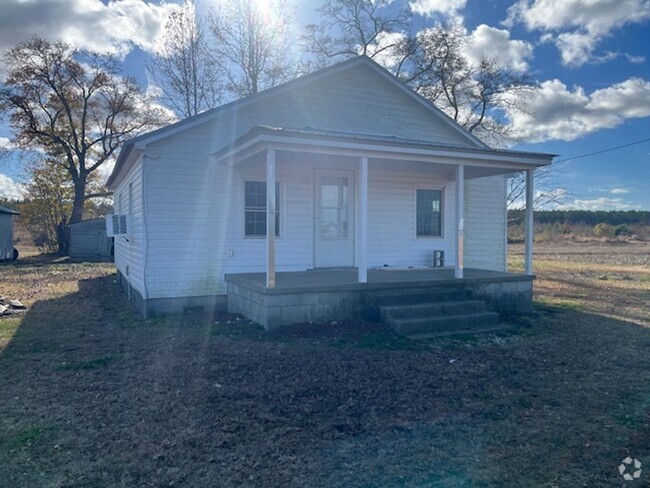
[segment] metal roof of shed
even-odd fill
[[[0,213],[16,215],[20,215],[20,213],[11,209],[5,207],[1,207],[0,205]]]

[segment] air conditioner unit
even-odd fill
[[[131,227],[130,216],[126,214],[111,214],[106,216],[106,231],[108,237],[122,236],[126,236],[130,235],[131,231]]]

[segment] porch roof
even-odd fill
[[[314,153],[336,156],[361,157],[384,160],[421,162],[441,164],[462,164],[472,167],[490,168],[492,174],[499,172],[511,172],[532,169],[550,164],[555,155],[540,153],[436,143],[387,135],[357,133],[311,128],[293,128],[262,126],[255,126],[241,137],[212,154],[217,163],[232,165],[264,159],[262,155],[267,149],[291,152]]]

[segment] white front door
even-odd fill
[[[315,268],[332,267],[354,267],[354,172],[346,170],[330,170],[316,169],[315,174],[315,189],[314,264]]]

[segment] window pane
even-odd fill
[[[442,190],[437,190],[419,189],[416,193],[416,232],[417,236],[431,236],[438,237],[442,235]]]
[[[320,232],[322,238],[329,239],[338,237],[338,213],[337,209],[321,209],[320,222]]]
[[[266,236],[266,182],[245,181],[245,236],[255,236],[262,237]],[[276,217],[275,234],[279,237],[280,221],[280,188],[279,183],[276,183]]]
[[[320,232],[321,238],[327,239],[346,238],[348,234],[348,178],[344,177],[326,176],[322,176],[320,180]]]
[[[338,233],[338,237],[342,238],[346,238],[348,234],[348,214],[347,207],[343,207],[339,212],[339,220]]]
[[[335,185],[327,184],[321,184],[321,206],[326,207],[337,207],[339,204],[339,187]]]

